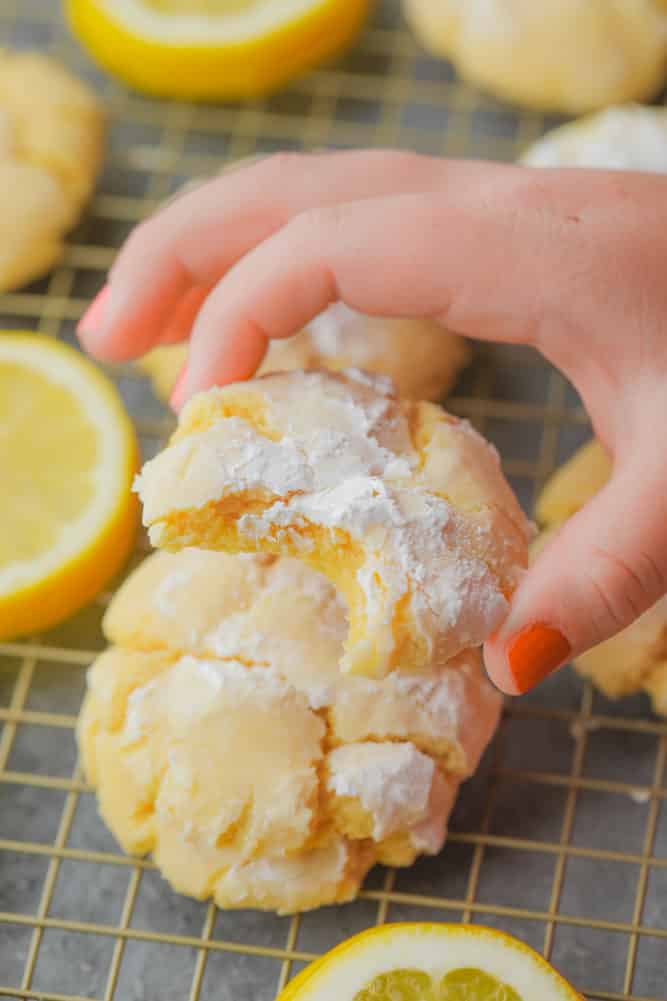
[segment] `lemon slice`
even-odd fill
[[[123,564],[131,548],[138,523],[138,505],[130,487],[139,459],[134,430],[112,383],[78,352],[46,336],[0,332],[0,639],[41,630],[65,618],[93,598]]]
[[[257,96],[270,92],[294,76],[320,63],[347,45],[357,34],[369,9],[371,0],[194,0],[67,0],[66,8],[72,29],[86,48],[106,68],[137,89],[160,96],[194,100],[228,99]]]
[[[521,942],[496,930],[477,926],[423,923],[386,925],[368,930],[347,941],[312,964],[291,982],[280,996],[279,1001],[536,1001],[583,1001],[582,997],[540,956]]]
[[[536,516],[539,523],[549,528],[555,527],[574,515],[597,493],[607,484],[612,472],[612,462],[607,453],[597,439],[593,439],[578,450],[565,464],[556,470],[548,480],[538,498],[536,506]]]

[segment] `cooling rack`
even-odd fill
[[[77,767],[74,731],[87,667],[104,644],[99,625],[109,595],[59,628],[19,643],[0,644],[0,997],[108,1001],[270,1001],[305,963],[350,934],[376,923],[398,920],[441,920],[485,923],[518,935],[554,962],[591,1000],[665,1001],[667,997],[667,730],[642,697],[611,704],[567,671],[530,696],[508,705],[498,738],[475,779],[464,787],[443,855],[403,871],[374,869],[358,902],[289,919],[249,912],[226,912],[175,895],[148,861],[125,858],[97,816],[94,798]],[[0,0],[0,35],[4,44],[47,49],[92,82],[107,100],[111,130],[106,168],[86,220],[71,237],[64,260],[48,279],[0,300],[0,326],[31,329],[74,343],[74,324],[100,285],[117,249],[134,224],[188,180],[215,171],[226,161],[281,149],[392,144],[431,153],[510,159],[558,119],[515,112],[459,84],[449,66],[425,56],[402,23],[397,2],[381,2],[358,47],[334,67],[321,69],[269,100],[243,106],[203,107],[153,101],[134,95],[97,73],[68,36],[57,5],[49,0]],[[579,401],[565,381],[528,351],[481,347],[448,406],[473,421],[500,447],[508,474],[528,510],[543,479],[590,433]],[[154,455],[171,427],[169,416],[131,366],[110,369],[136,422],[145,456]]]

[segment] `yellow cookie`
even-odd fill
[[[496,727],[502,700],[486,679],[476,650],[422,674],[393,673],[381,681],[343,675],[337,670],[346,630],[346,612],[330,582],[296,560],[185,550],[175,554],[155,553],[132,573],[112,601],[104,620],[105,635],[116,645],[99,657],[89,674],[87,695],[77,731],[87,779],[97,788],[101,812],[125,851],[151,853],[176,890],[201,898],[211,896],[223,907],[256,907],[289,912],[354,898],[372,864],[410,865],[419,854],[435,854],[442,848],[460,780],[473,772]]]
[[[435,854],[442,847],[459,780],[442,774],[433,760],[409,743],[356,743],[326,751],[325,722],[308,706],[306,698],[271,668],[250,667],[237,661],[150,654],[111,648],[93,666],[78,733],[86,774],[96,787],[102,815],[125,850],[139,855],[151,851],[159,868],[177,891],[202,899],[213,896],[220,907],[267,907],[286,913],[354,897],[369,867],[377,860],[410,865],[419,853]],[[303,888],[284,886],[284,862],[302,867]],[[252,883],[263,869],[267,881],[259,895]],[[109,703],[125,707],[113,726]]]
[[[295,556],[324,573],[338,586],[347,603],[350,625],[342,669],[381,678],[394,668],[417,669],[444,662],[464,649],[480,644],[501,622],[527,556],[528,525],[500,469],[497,453],[466,423],[455,419],[433,404],[398,402],[390,382],[351,370],[341,375],[319,372],[277,374],[201,394],[185,408],[169,447],[145,466],[137,481],[152,542],[166,550],[194,546],[232,551],[260,551]]]
[[[427,49],[451,59],[464,78],[507,100],[541,110],[577,114],[618,103],[652,97],[664,84],[667,73],[667,10],[662,0],[462,0],[404,0],[405,14]]]
[[[377,861],[387,865],[406,866],[413,863],[418,853],[434,855],[440,851],[445,839],[448,819],[456,798],[459,783],[442,775],[434,761],[410,743],[387,743],[368,742],[340,746],[327,755],[326,795],[330,798],[329,809],[337,829],[352,839],[371,839],[375,842]]]
[[[139,854],[152,851],[161,870],[177,891],[202,899],[213,895],[220,906],[267,906],[281,910],[296,910],[349,897],[355,892],[373,858],[364,844],[355,845],[326,828],[320,831],[320,773],[323,768],[324,723],[308,707],[305,697],[272,673],[231,661],[208,661],[112,649],[100,657],[90,672],[88,696],[79,722],[78,736],[86,773],[97,788],[101,813],[126,851]],[[316,870],[302,874],[303,887],[284,885],[291,865],[306,866],[314,849],[325,873],[321,880]]]
[[[629,627],[576,659],[575,666],[582,675],[590,677],[603,693],[613,699],[645,690],[650,695],[656,712],[667,715],[667,598],[663,598]],[[540,552],[563,522],[574,514],[604,486],[611,473],[611,461],[600,444],[594,439],[578,451],[546,484],[536,506],[537,517],[545,529],[535,548],[535,553]]]
[[[401,395],[410,399],[442,400],[449,392],[460,372],[470,359],[470,348],[464,339],[427,320],[371,317],[355,312],[340,302],[332,306],[310,323],[308,327],[292,338],[272,341],[259,374],[298,369],[326,369],[337,371],[352,367],[387,376],[393,379]],[[174,345],[155,349],[137,363],[151,378],[156,395],[163,400],[168,399],[187,355],[187,345]]]
[[[77,221],[84,204],[92,192],[101,161],[104,128],[102,114],[95,98],[85,85],[72,76],[56,62],[38,53],[5,51],[0,49],[0,189],[3,193],[0,203],[0,232],[3,238],[0,254],[0,292],[13,289],[45,273],[62,253],[64,235]]]
[[[501,703],[497,693],[486,680],[477,651],[467,651],[445,664],[435,664],[423,673],[394,671],[381,681],[343,674],[338,669],[348,625],[345,607],[330,581],[297,560],[262,555],[240,556],[188,548],[178,553],[157,552],[146,559],[130,576],[114,598],[104,618],[104,631],[110,642],[129,649],[191,654],[204,658],[231,658],[253,666],[270,666],[306,696],[309,705],[328,723],[328,743],[335,745],[373,740],[410,741],[420,750],[437,759],[443,769],[462,778],[472,773],[496,726]]]
[[[585,167],[605,169],[635,170],[667,173],[667,107],[648,107],[630,104],[624,106],[612,107],[550,131],[526,150],[520,160],[527,165],[539,167]]]

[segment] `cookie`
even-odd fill
[[[347,630],[347,610],[330,581],[297,560],[263,555],[238,556],[188,548],[178,553],[156,552],[143,561],[116,594],[105,615],[104,632],[110,642],[126,649],[235,660],[257,666],[270,666],[306,697],[309,706],[327,722],[329,744],[336,745],[374,741],[409,741],[426,754],[436,759],[444,770],[462,779],[473,773],[497,721],[500,699],[486,680],[477,650],[467,650],[448,663],[431,665],[427,671],[407,673],[397,669],[380,681],[340,673],[339,666]]]
[[[65,233],[77,222],[84,204],[91,195],[101,163],[104,127],[103,117],[97,101],[88,88],[52,59],[37,53],[6,50],[0,50],[0,190],[4,191],[1,214],[4,237],[0,254],[0,291],[12,290],[46,273],[62,254]]]
[[[222,907],[255,907],[287,913],[355,898],[369,867],[377,862],[402,866],[441,849],[460,781],[474,770],[497,725],[502,700],[486,679],[476,650],[423,675],[394,674],[380,681],[342,676],[337,668],[345,634],[345,609],[329,581],[294,560],[187,550],[176,554],[155,553],[134,571],[113,599],[104,620],[105,635],[115,645],[99,656],[89,673],[87,693],[77,732],[87,779],[96,787],[102,815],[126,852],[153,853],[157,865],[176,890],[201,899],[211,896]]]
[[[423,44],[433,53],[450,58],[463,78],[508,101],[539,110],[578,114],[618,103],[649,98],[663,87],[667,74],[667,10],[660,0],[532,0],[415,0],[404,0],[405,15]]]
[[[528,148],[520,159],[527,165],[538,167],[585,167],[606,169],[634,170],[667,173],[667,108],[626,105],[610,108],[552,130]]]
[[[241,870],[254,862],[279,865],[332,843],[328,831],[323,832],[322,844],[314,843],[319,821],[319,773],[323,766],[324,724],[308,706],[305,697],[274,674],[233,661],[207,661],[186,657],[174,661],[170,654],[145,654],[112,648],[98,659],[90,673],[86,703],[79,722],[79,742],[87,777],[96,785],[100,811],[125,850],[140,855],[152,850],[156,863],[175,889],[201,900],[212,895],[221,906],[262,906],[263,899],[274,907],[281,884],[252,891],[249,877],[244,890],[229,888],[241,878]],[[316,881],[319,904],[346,898],[349,874],[363,858],[365,849],[338,837],[334,857],[325,851],[326,879]],[[311,906],[310,891],[291,889],[283,897],[286,910]],[[124,709],[114,726],[108,708],[115,703]]]
[[[231,551],[265,552],[297,557],[332,580],[345,598],[350,622],[342,670],[380,678],[398,666],[414,670],[447,661],[466,648],[478,645],[500,624],[527,557],[528,524],[501,471],[496,452],[466,423],[450,416],[433,404],[399,402],[390,383],[352,370],[344,374],[291,372],[272,375],[201,394],[186,406],[169,447],[144,467],[136,482],[153,545],[172,550],[190,546]]]
[[[401,395],[411,399],[441,400],[446,396],[470,358],[470,348],[465,339],[428,320],[370,317],[359,313],[340,303],[336,303],[315,319],[301,332],[289,339],[272,341],[258,374],[299,369],[326,369],[337,371],[352,367],[392,377]],[[160,399],[168,400],[187,355],[187,345],[178,344],[154,349],[136,363],[150,376],[155,393]]]

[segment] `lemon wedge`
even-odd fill
[[[136,89],[160,96],[194,100],[232,99],[257,96],[270,92],[294,76],[320,63],[346,46],[356,36],[368,12],[372,0],[193,0],[67,0],[66,8],[72,30],[97,61]]]
[[[138,522],[138,503],[130,488],[138,463],[138,449],[133,428],[113,384],[76,350],[43,335],[0,333],[0,639],[42,630],[67,617],[94,597],[122,566],[133,544]]]
[[[309,966],[285,988],[278,1001],[535,1001],[583,1001],[582,997],[540,956],[520,941],[495,930],[480,926],[418,923],[385,925],[367,930],[345,942]]]

